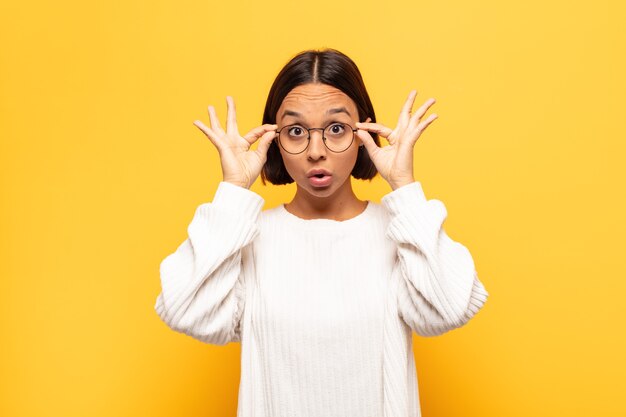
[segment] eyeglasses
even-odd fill
[[[307,148],[310,142],[311,130],[321,130],[324,144],[331,152],[339,153],[348,149],[354,140],[354,134],[357,130],[350,125],[345,123],[335,122],[324,128],[306,128],[296,124],[284,126],[277,132],[279,144],[287,153],[294,154],[298,154],[304,152]]]

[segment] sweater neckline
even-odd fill
[[[321,218],[311,219],[305,219],[297,216],[286,210],[285,203],[279,205],[278,208],[283,215],[295,222],[304,225],[325,225],[346,226],[358,223],[368,216],[373,207],[373,203],[369,200],[364,200],[368,203],[362,212],[351,218],[344,220],[337,220]]]

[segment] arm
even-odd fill
[[[240,340],[240,322],[244,306],[245,294],[242,263],[250,261],[248,251],[243,249],[258,235],[257,219],[264,202],[259,195],[245,188],[226,182],[220,182],[212,203],[204,203],[198,207],[188,228],[188,238],[171,254],[160,263],[160,275],[162,291],[158,296],[154,308],[161,319],[174,330],[186,334],[204,342],[221,345]]]
[[[454,241],[447,235],[442,226],[447,216],[446,208],[442,202],[436,199],[426,200],[420,182],[414,182],[396,189],[383,197],[382,202],[391,216],[386,235],[397,243],[401,275],[398,292],[398,312],[405,322],[417,333],[423,336],[435,336],[464,325],[480,310],[486,301],[488,293],[478,278],[472,257],[466,247]]]

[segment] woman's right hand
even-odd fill
[[[231,183],[249,189],[259,175],[267,159],[267,152],[276,134],[277,124],[265,124],[255,128],[242,137],[238,131],[234,100],[230,95],[226,99],[228,108],[226,133],[221,126],[213,106],[208,106],[211,128],[207,127],[199,120],[194,121],[194,125],[200,129],[209,139],[217,149],[220,156],[223,175],[223,181]],[[251,145],[261,138],[256,151],[249,150]]]

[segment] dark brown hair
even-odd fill
[[[356,65],[348,56],[332,48],[325,48],[321,50],[307,50],[299,53],[295,56],[281,69],[269,91],[263,116],[263,124],[275,124],[277,113],[284,99],[291,90],[300,85],[311,83],[320,83],[332,86],[340,90],[352,99],[356,104],[358,111],[358,120],[363,122],[370,116],[372,124],[376,122],[375,113],[360,72]],[[267,160],[262,169],[261,174],[262,181],[265,186],[267,180],[275,185],[288,184],[294,182],[286,170],[276,139],[269,146],[267,154]],[[351,174],[354,178],[371,180],[377,173],[375,166],[363,146],[359,146],[357,158]],[[380,146],[378,134],[370,133],[376,144]]]

